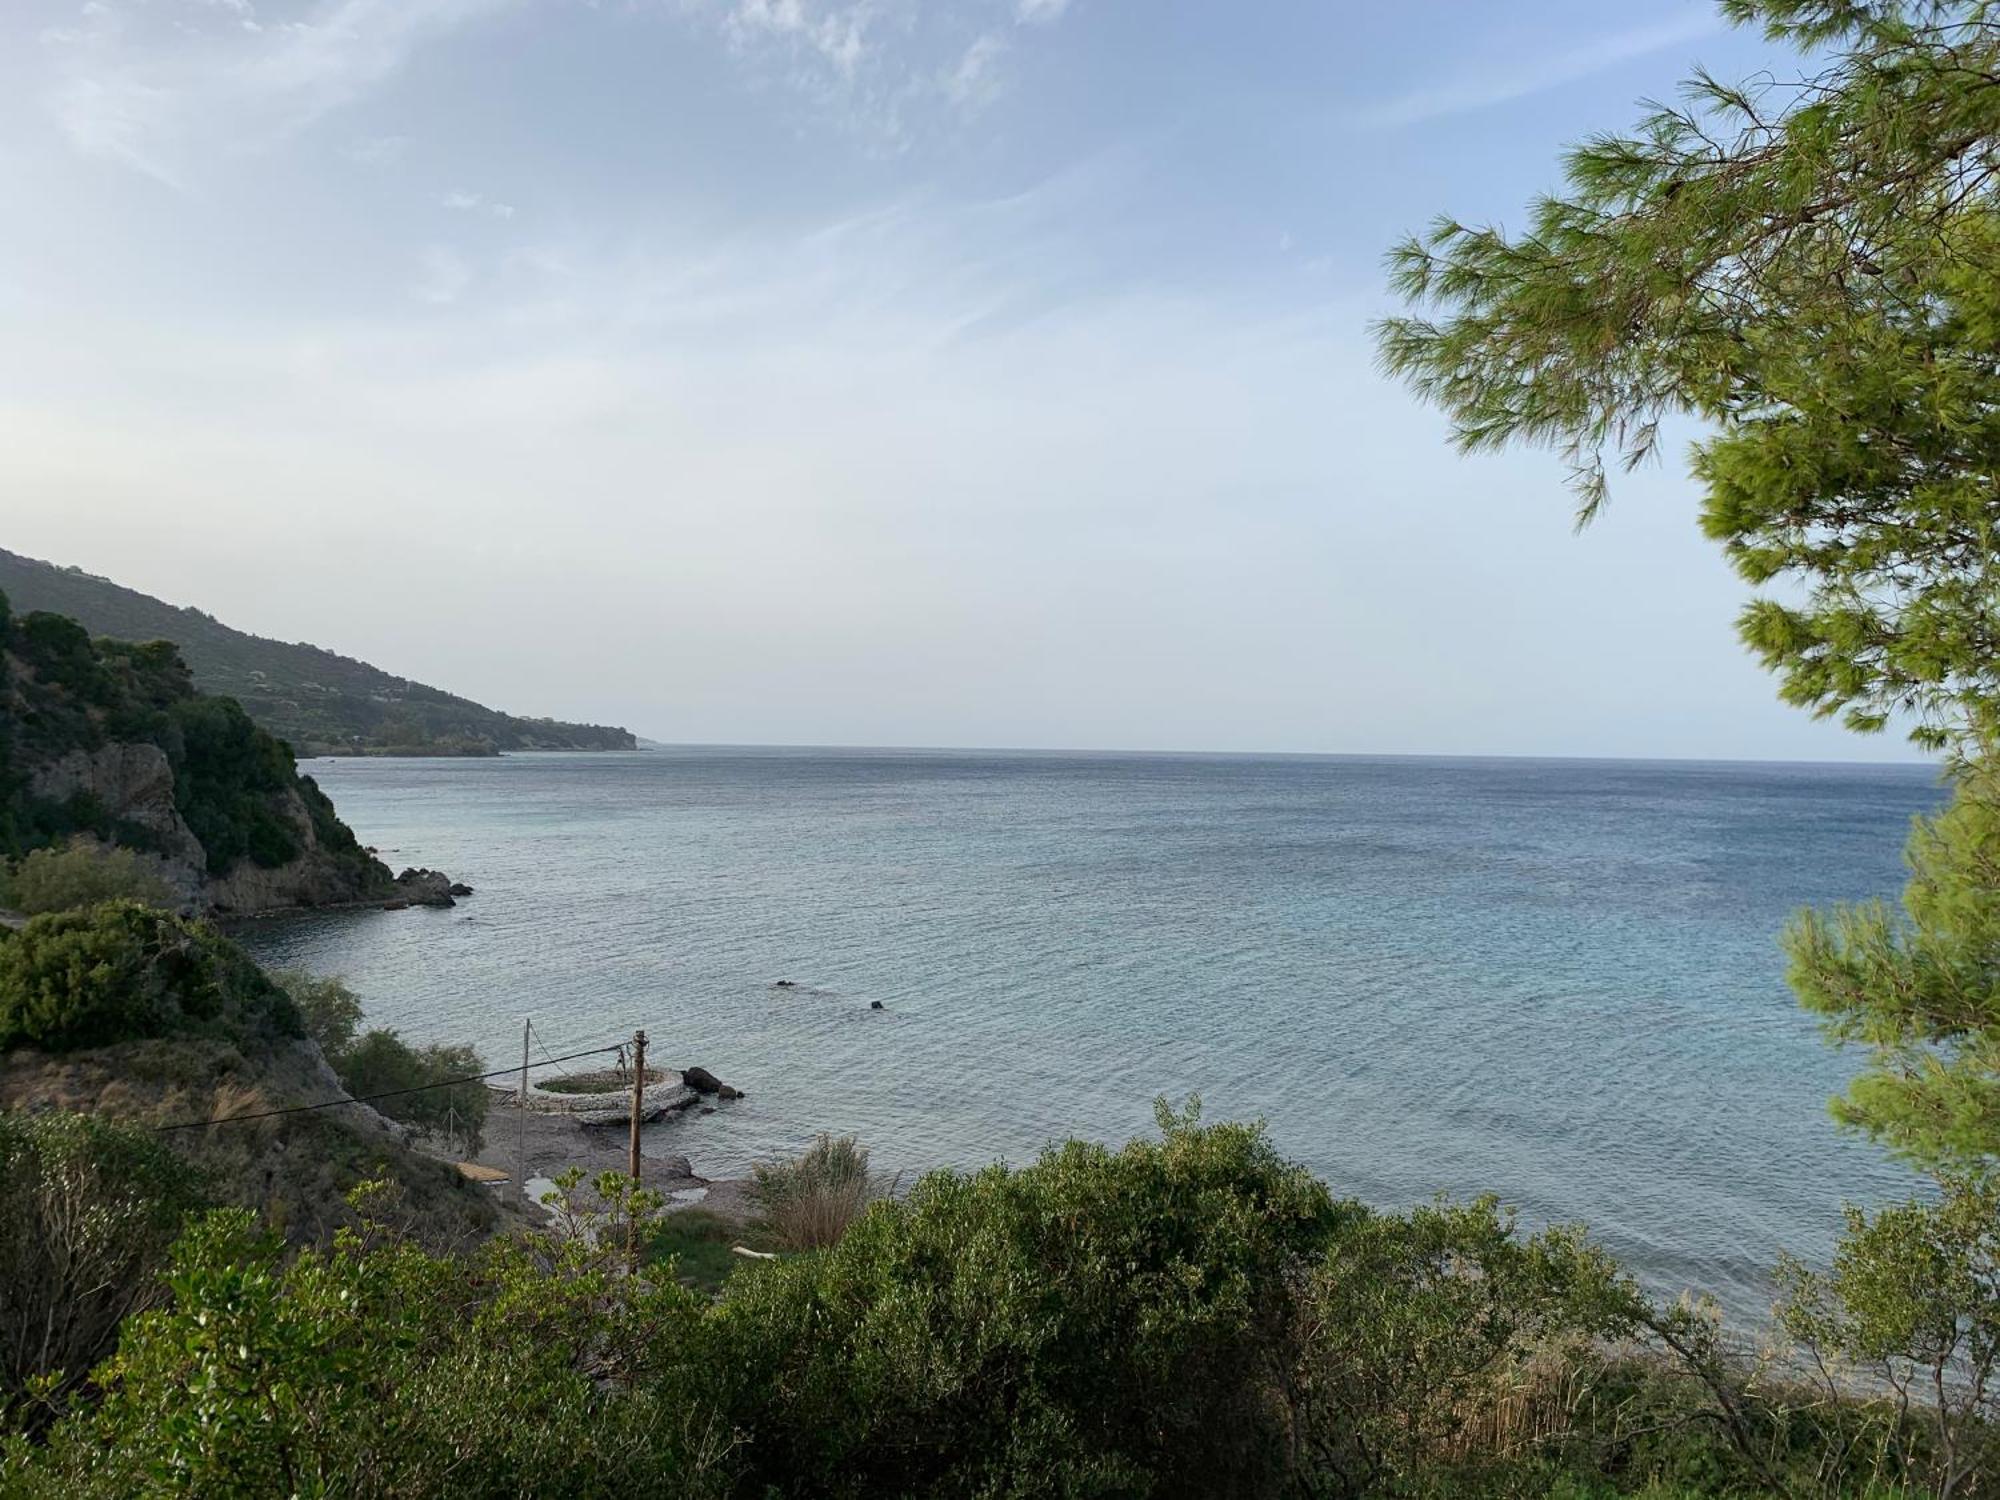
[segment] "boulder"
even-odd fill
[[[690,1159],[684,1155],[671,1155],[662,1157],[647,1159],[662,1175],[669,1178],[691,1178],[696,1177]]]
[[[695,1067],[682,1070],[682,1082],[689,1088],[701,1094],[711,1094],[723,1100],[744,1098],[741,1091],[721,1081],[704,1068]]]
[[[427,869],[407,868],[394,879],[399,898],[416,905],[444,908],[455,906],[453,883],[445,873]]]
[[[876,1000],[871,1002],[870,1009],[874,1011],[881,1011],[885,1009],[884,1001]]]
[[[452,882],[448,888],[448,892],[453,898],[469,896],[474,894],[474,890],[470,885],[459,882]]]

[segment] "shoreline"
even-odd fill
[[[625,1128],[586,1127],[567,1114],[522,1110],[513,1103],[510,1093],[505,1099],[496,1097],[490,1108],[480,1149],[466,1160],[507,1173],[508,1181],[495,1187],[496,1194],[533,1205],[535,1213],[543,1212],[526,1194],[525,1183],[553,1177],[572,1167],[583,1168],[587,1179],[604,1170],[624,1173],[628,1165],[628,1136]],[[668,1202],[667,1212],[699,1207],[740,1223],[752,1218],[751,1183],[746,1179],[713,1179],[702,1176],[683,1153],[651,1150],[642,1129],[641,1148],[642,1184],[671,1195],[702,1189],[701,1197]]]

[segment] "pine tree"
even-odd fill
[[[2000,458],[2000,9],[1966,0],[1727,0],[1726,13],[1821,57],[1824,69],[1789,86],[1733,87],[1702,73],[1630,135],[1596,137],[1567,156],[1568,195],[1543,200],[1520,236],[1445,220],[1391,254],[1395,285],[1421,312],[1379,325],[1383,364],[1448,413],[1468,451],[1522,442],[1555,447],[1569,459],[1585,522],[1604,504],[1610,468],[1654,455],[1663,419],[1692,415],[1714,431],[1695,446],[1692,468],[1707,490],[1702,524],[1751,583],[1788,582],[1804,601],[1757,600],[1739,622],[1746,642],[1782,679],[1784,697],[1868,732],[1906,714],[1920,744],[1978,746],[2000,736],[2000,607],[1995,607]]]

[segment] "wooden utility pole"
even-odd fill
[[[646,1033],[642,1029],[635,1032],[633,1040],[633,1064],[634,1072],[630,1122],[628,1174],[635,1189],[640,1183],[641,1171],[640,1139],[646,1081],[645,1056],[647,1042]]]
[[[532,1024],[531,1018],[524,1017],[522,1060],[517,1093],[517,1194],[525,1200],[527,1196],[526,1153],[525,1147],[530,1036]]]
[[[645,1054],[647,1041],[644,1029],[635,1030],[633,1041],[633,1086],[631,1100],[628,1173],[631,1180],[628,1191],[634,1198],[628,1203],[627,1218],[628,1243],[627,1256],[629,1269],[636,1275],[639,1267],[638,1207],[636,1197],[641,1177],[640,1141],[646,1081]]]

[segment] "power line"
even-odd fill
[[[517,1075],[519,1069],[510,1067],[479,1074],[440,1080],[414,1087],[380,1092],[362,1097],[349,1097],[216,1119],[192,1121],[155,1127],[155,1134],[246,1122],[355,1104],[361,1104],[505,1076]],[[619,1048],[615,1045],[595,1048],[548,1060],[551,1064],[614,1052]]]
[[[546,1043],[540,1032],[530,1018],[527,1023],[529,1030],[535,1041],[536,1046],[540,1048],[545,1062],[549,1066],[556,1066],[557,1060],[550,1057]],[[569,1076],[567,1071],[557,1066],[557,1072],[565,1077]],[[620,1047],[609,1050],[622,1050]]]

